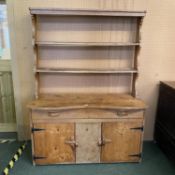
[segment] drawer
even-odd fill
[[[96,119],[94,120],[101,119],[107,119],[126,118],[143,118],[144,112],[145,111],[121,111],[113,110],[95,109],[71,109],[69,110],[53,110],[55,111],[50,110],[46,111],[42,110],[33,110],[32,113],[32,119],[33,121],[40,120],[45,120],[50,121],[48,120],[54,121],[64,119]]]
[[[165,152],[168,157],[174,160],[175,160],[175,142],[174,138],[167,133],[166,133],[162,127],[157,124],[156,123],[155,130],[154,138],[158,146]]]

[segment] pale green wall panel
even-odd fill
[[[3,61],[0,61],[0,123],[15,123],[16,121],[15,111],[14,96],[13,89],[12,74],[10,70],[9,71],[10,62],[11,61],[6,62],[6,65],[5,67]],[[7,66],[8,65],[9,63],[9,66]]]

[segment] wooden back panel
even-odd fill
[[[133,61],[134,57],[135,49],[134,47],[52,47],[47,46],[43,47],[38,47],[38,55],[39,63],[38,67],[41,68],[72,68],[91,69],[106,68],[110,69],[134,68]]]
[[[137,30],[137,18],[123,17],[94,17],[76,16],[38,16],[37,19],[37,33],[36,40],[39,41],[50,41],[71,42],[136,42]]]
[[[51,16],[47,15],[35,15],[33,24],[34,26],[34,42],[69,43],[79,42],[86,43],[109,43],[113,42],[120,43],[139,43],[138,31],[139,29],[140,18],[133,17],[91,16],[59,16],[55,15]],[[96,70],[101,69],[106,69],[110,70],[113,69],[117,70],[126,69],[137,69],[136,60],[137,60],[136,51],[136,47],[139,48],[139,46],[90,46],[85,44],[84,46],[51,46],[47,45],[38,45],[35,47],[36,55],[35,68],[58,69],[62,68],[73,69],[92,69]],[[137,74],[130,73],[122,74],[124,73],[116,74],[88,74],[44,73],[38,73],[36,76],[36,97],[40,94],[51,93],[49,94],[66,93],[126,93],[135,94],[135,86]]]
[[[41,77],[40,75],[39,82],[39,94],[47,94],[52,93],[50,94],[65,93],[116,93],[126,93],[131,92],[131,78],[132,78],[130,74],[122,75],[117,75],[115,74],[111,75],[101,74],[103,75],[95,74],[61,74],[47,73],[43,73]]]

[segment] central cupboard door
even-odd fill
[[[143,123],[139,121],[133,120],[127,120],[129,121],[124,120],[126,121],[109,122],[103,123],[102,126],[102,142],[103,142],[101,154],[101,162],[137,162],[140,160],[141,146],[142,132]]]
[[[76,126],[76,140],[78,145],[76,148],[76,163],[99,163],[100,161],[100,147],[98,144],[101,139],[101,123],[77,123]]]
[[[34,146],[34,160],[36,164],[45,164],[64,163],[74,163],[75,161],[75,142],[74,138],[75,130],[75,124],[73,123],[61,123],[59,124],[34,124],[33,132]]]

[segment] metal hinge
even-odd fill
[[[136,154],[128,155],[131,157],[137,157],[141,158],[142,157],[142,153],[138,153],[140,154]]]
[[[42,131],[46,129],[36,128],[32,128],[31,131],[32,133],[38,131]]]
[[[34,160],[43,159],[48,158],[46,157],[34,156],[33,157]]]
[[[144,129],[143,125],[142,127],[141,127],[129,128],[132,130],[139,130],[143,131]]]

